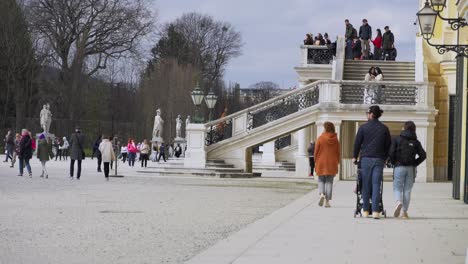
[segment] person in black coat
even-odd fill
[[[361,41],[356,37],[353,42],[352,47],[352,52],[354,61],[355,60],[360,60],[362,55],[362,50]]]
[[[19,152],[18,156],[19,162],[19,175],[17,176],[23,176],[23,171],[24,165],[28,171],[29,175],[29,177],[32,177],[32,172],[31,167],[29,162],[32,157],[33,152],[32,145],[32,140],[28,130],[24,129],[22,131],[22,137],[20,141],[19,148]]]
[[[102,141],[102,135],[99,135],[95,142],[94,141],[93,149],[93,153],[92,157],[94,157],[94,155],[97,159],[97,172],[101,172],[102,157],[101,153],[99,149],[99,146]]]
[[[162,156],[165,163],[166,161],[165,149],[166,147],[164,143],[163,143],[162,142],[159,148],[159,152],[157,160],[158,163],[160,159]]]

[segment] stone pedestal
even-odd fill
[[[303,128],[297,132],[298,146],[298,151],[296,155],[296,177],[300,178],[304,178],[309,176],[310,170],[308,155],[307,150],[308,143],[310,142],[310,128]]]
[[[189,168],[205,168],[206,164],[206,154],[205,147],[206,129],[204,124],[189,124],[186,129],[187,141],[187,149],[185,153],[184,163],[184,167]]]
[[[275,141],[273,141],[263,144],[263,152],[262,156],[261,163],[267,165],[275,165],[276,161],[275,152]]]

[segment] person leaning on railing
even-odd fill
[[[306,38],[304,40],[304,45],[314,45],[314,40],[312,34],[308,33],[310,34],[306,34]]]

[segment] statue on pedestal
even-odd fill
[[[49,131],[52,120],[52,114],[50,110],[50,106],[49,104],[45,104],[44,106],[43,104],[43,108],[40,113],[40,124],[44,134],[49,134]]]
[[[181,132],[182,122],[181,115],[179,114],[176,119],[176,138],[181,138]]]
[[[157,110],[154,122],[153,133],[153,139],[158,138],[162,138],[163,128],[163,124],[164,122],[162,118],[161,117],[161,111],[162,110],[158,109]]]

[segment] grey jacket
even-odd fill
[[[84,134],[80,133],[73,133],[70,139],[70,141],[69,143],[71,147],[70,148],[70,158],[73,160],[83,160],[84,158],[83,154],[82,154],[84,151]]]

